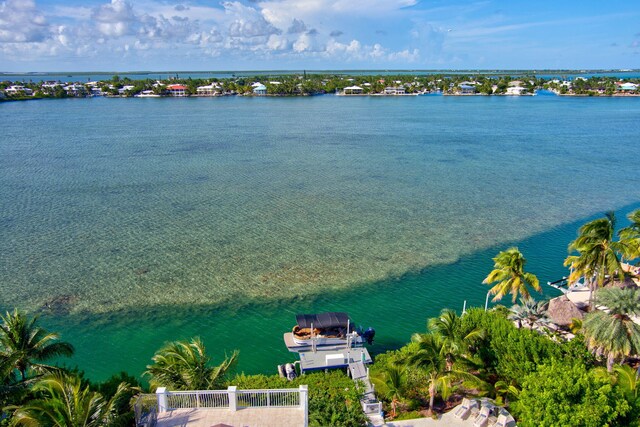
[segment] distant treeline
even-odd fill
[[[640,78],[624,79],[600,76],[557,79],[541,78],[532,74],[512,75],[484,74],[451,74],[415,75],[404,74],[392,75],[368,75],[306,74],[293,74],[266,76],[262,75],[226,78],[172,78],[160,80],[150,79],[135,80],[115,75],[109,80],[69,83],[57,81],[31,82],[6,81],[0,82],[0,100],[105,96],[113,97],[156,96],[220,96],[239,95],[262,96],[304,96],[325,94],[344,93],[345,88],[355,88],[347,93],[362,95],[403,95],[438,93],[453,95],[531,95],[544,88],[561,95],[613,96],[618,95],[639,95]]]

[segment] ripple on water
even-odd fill
[[[444,264],[503,242],[515,241],[592,214],[639,201],[638,173],[633,162],[620,162],[620,152],[639,152],[640,106],[635,99],[582,100],[537,97],[518,99],[415,97],[399,100],[358,98],[349,99],[327,96],[301,99],[197,99],[139,103],[135,100],[101,99],[7,104],[0,112],[5,137],[0,143],[0,222],[1,290],[4,304],[34,309],[43,306],[60,313],[97,313],[157,306],[219,305],[309,295],[374,283]]]

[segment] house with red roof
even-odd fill
[[[187,89],[187,87],[183,85],[179,84],[171,84],[173,85],[168,85],[166,88],[169,93],[170,96],[177,97],[184,97],[188,96]]]

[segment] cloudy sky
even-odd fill
[[[454,0],[249,0],[226,1],[184,0],[0,0],[0,71],[254,70],[319,69],[443,69],[640,68],[640,3],[636,0],[586,0],[476,1]]]

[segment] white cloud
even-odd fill
[[[31,0],[7,0],[0,4],[0,42],[19,43],[40,42],[47,38],[50,32],[49,26],[43,14],[37,10],[35,2]]]
[[[366,0],[358,3],[345,0],[272,0],[247,4],[239,1],[227,1],[211,6],[182,3],[177,5],[155,0],[109,0],[91,8],[48,5],[46,14],[38,10],[33,0],[7,0],[0,4],[0,52],[13,61],[30,61],[37,57],[93,57],[110,58],[115,66],[125,59],[135,57],[134,51],[142,58],[163,57],[165,49],[178,47],[182,58],[225,55],[236,58],[250,58],[255,61],[274,58],[302,60],[306,58],[323,58],[334,62],[343,60],[414,61],[418,57],[417,48],[397,50],[368,39],[376,35],[368,31],[344,44],[334,39],[344,34],[334,28],[348,28],[354,36],[360,33],[349,22],[355,16],[400,13],[401,8],[414,5],[417,0]]]
[[[316,52],[324,50],[324,46],[321,46],[314,32],[309,31],[300,35],[297,40],[293,44],[293,50],[296,52]]]
[[[267,41],[267,49],[274,51],[284,51],[290,48],[291,44],[287,37],[280,35],[272,34]]]
[[[92,19],[96,21],[98,30],[104,35],[114,37],[119,37],[127,34],[131,34],[133,27],[137,20],[136,16],[130,3],[124,0],[112,0],[110,4],[103,5],[95,9],[92,15]]]

